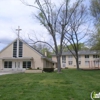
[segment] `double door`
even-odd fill
[[[13,68],[17,70],[20,70],[22,68],[21,63],[20,61],[15,61],[14,63],[14,67]]]

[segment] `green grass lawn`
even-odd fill
[[[67,70],[62,70],[62,72],[61,74],[55,73],[57,72],[51,73],[33,74],[23,74],[25,73],[20,74],[16,74],[6,75],[0,76],[0,100],[91,100],[90,97],[90,93],[93,91],[100,92],[100,71],[79,71],[71,69],[65,69]]]

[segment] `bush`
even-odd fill
[[[29,66],[28,70],[32,70],[31,66],[30,68]]]
[[[40,69],[38,66],[37,69]]]
[[[54,72],[54,68],[43,68],[43,71],[46,72]]]

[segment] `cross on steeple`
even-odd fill
[[[20,29],[20,26],[17,27],[19,28],[15,30],[18,31],[18,39],[19,37],[20,31],[23,29]]]

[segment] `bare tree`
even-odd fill
[[[82,41],[86,41],[85,38],[88,34],[87,35],[88,29],[88,27],[90,26],[86,25],[87,21],[89,21],[88,17],[88,13],[86,7],[83,5],[78,6],[74,11],[74,13],[73,10],[75,8],[72,8],[70,12],[72,11],[73,13],[72,14],[71,18],[70,16],[69,26],[68,24],[69,30],[67,30],[66,28],[64,37],[64,41],[65,47],[66,45],[68,49],[72,54],[76,60],[76,65],[78,70],[79,68],[79,53],[78,55],[79,48],[79,44],[82,39],[85,39]],[[71,50],[68,45],[69,44],[70,44],[72,48]],[[74,4],[74,7],[76,5],[77,6],[77,4]]]
[[[40,42],[35,44],[34,43],[33,48],[34,48],[40,52],[45,55],[46,52],[48,54],[46,56],[49,58],[53,57],[51,56],[52,52],[52,51],[51,47],[43,43]]]
[[[53,50],[55,52],[57,60],[57,64],[58,72],[61,72],[61,63],[60,59],[62,54],[62,51],[63,43],[65,43],[65,38],[69,43],[68,39],[70,37],[66,35],[69,34],[71,33],[67,33],[70,31],[69,30],[73,32],[74,32],[75,35],[77,30],[75,29],[74,28],[77,28],[78,29],[79,26],[75,27],[75,23],[74,23],[76,20],[73,22],[72,19],[72,17],[74,21],[75,12],[76,13],[78,9],[77,9],[80,5],[82,2],[82,0],[77,0],[75,3],[75,5],[71,5],[70,7],[70,3],[69,0],[64,0],[64,1],[59,7],[53,4],[52,3],[50,0],[45,0],[39,1],[41,0],[37,0],[34,2],[38,5],[34,6],[35,5],[29,5],[29,4],[24,2],[24,4],[27,4],[25,5],[33,7],[37,9],[38,9],[38,14],[34,16],[40,21],[40,22],[47,30],[51,36],[54,43],[54,45],[53,47],[50,43],[42,41],[36,41],[35,43],[41,42],[44,43],[48,44]],[[80,20],[78,22],[83,19],[82,18],[83,16],[82,17],[78,19]],[[59,47],[61,48],[58,48],[58,43],[60,45]],[[72,24],[74,24],[74,27],[73,26]],[[80,12],[79,14],[81,14]],[[77,38],[77,35],[76,36]]]

